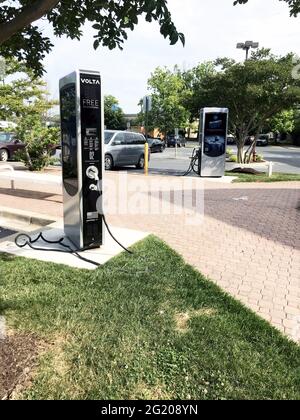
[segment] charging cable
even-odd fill
[[[72,255],[83,261],[98,267],[102,265],[94,261],[88,259],[80,255],[79,252],[83,252],[88,250],[91,248],[81,249],[72,249],[72,247],[64,242],[67,237],[62,237],[61,239],[53,241],[53,240],[46,239],[43,233],[39,233],[35,240],[28,235],[23,233],[16,236],[15,241],[16,246],[20,248],[24,248],[28,245],[32,250],[41,251],[67,253]],[[128,249],[119,242],[112,233],[104,215],[103,214],[102,218],[108,232],[114,241],[125,251],[129,254],[133,256],[133,252]],[[42,248],[35,245],[38,241],[42,241],[47,244],[54,245],[59,245],[62,249],[56,248]]]
[[[188,169],[183,175],[177,175],[183,177],[187,176],[191,173],[193,172],[197,174],[199,174],[200,156],[200,148],[194,148],[193,151],[189,168]]]

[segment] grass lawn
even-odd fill
[[[2,255],[0,259],[0,314],[5,315],[11,327],[21,334],[28,332],[33,333],[43,341],[49,344],[40,356],[39,364],[31,384],[19,397],[30,399],[203,399],[300,399],[300,348],[285,338],[267,323],[230,297],[188,265],[171,249],[155,237],[149,237],[134,248],[135,256],[122,254],[101,268],[93,272]]]
[[[274,182],[295,181],[300,181],[300,174],[275,173],[273,175],[271,178],[264,174],[262,175],[243,174],[241,173],[226,172],[227,177],[228,176],[235,176],[238,178],[232,182],[235,182],[233,183],[251,182],[255,182],[260,183],[265,182],[269,183]]]

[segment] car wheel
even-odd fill
[[[7,150],[5,149],[1,149],[0,152],[0,161],[5,162],[7,162],[9,158],[9,154]]]
[[[108,155],[105,155],[105,170],[107,171],[111,171],[113,169],[114,165],[113,159],[112,156]]]
[[[145,159],[144,155],[142,155],[139,160],[138,164],[136,165],[137,169],[141,169],[141,170],[145,168]]]
[[[159,152],[162,153],[163,153],[164,149],[162,145]]]

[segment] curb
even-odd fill
[[[0,217],[3,217],[9,219],[16,220],[27,223],[27,224],[31,225],[46,226],[56,222],[56,219],[53,219],[53,217],[49,215],[40,215],[42,214],[26,211],[20,210],[16,210],[11,208],[5,207],[0,206]]]

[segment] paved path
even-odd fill
[[[300,325],[300,183],[246,184],[234,184],[230,185],[205,182],[205,213],[204,222],[198,226],[186,225],[186,217],[175,215],[158,215],[137,216],[125,214],[108,216],[110,223],[114,225],[152,232],[164,240],[184,257],[187,262],[209,277],[221,287],[289,336],[297,339],[297,321]],[[0,205],[49,214],[58,217],[62,216],[61,196],[57,187],[46,187],[41,191],[41,185],[20,185],[16,192],[10,191],[0,180]],[[163,183],[174,182],[174,177],[153,177],[156,181],[152,189],[153,195]],[[143,176],[129,175],[129,181],[144,180]],[[111,173],[108,178],[116,180],[118,173]],[[189,195],[193,192],[184,191]],[[147,197],[146,191],[143,198]]]

